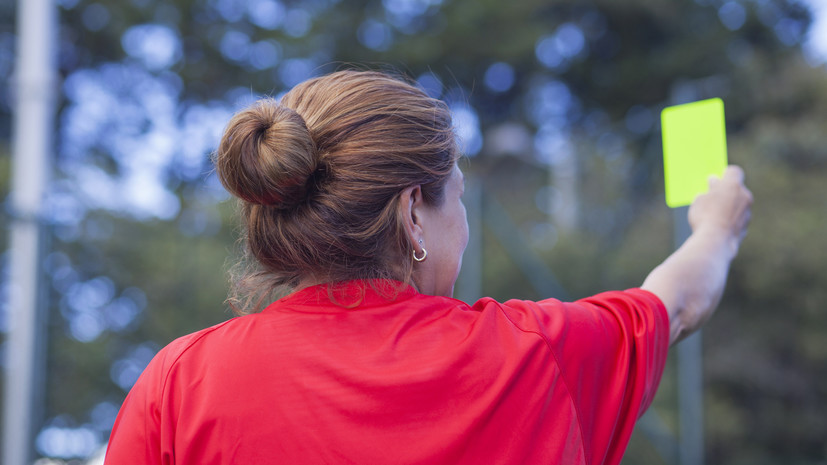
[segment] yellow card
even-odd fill
[[[666,202],[669,207],[678,207],[691,204],[695,197],[708,191],[708,179],[710,175],[722,176],[727,166],[726,136],[723,101],[718,98],[709,99],[665,108],[661,114]]]

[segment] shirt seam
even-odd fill
[[[222,328],[226,325],[229,324],[235,320],[235,318],[231,319],[209,328],[203,330],[191,341],[186,344],[174,358],[173,362],[170,362],[164,374],[164,380],[161,387],[161,392],[166,394],[166,388],[170,376],[173,369],[177,364],[181,357],[182,357],[197,343],[210,334]]]
[[[291,313],[297,313],[317,315],[334,315],[355,312],[362,312],[385,307],[389,304],[395,304],[416,298],[420,294],[414,294],[404,297],[400,297],[381,303],[361,303],[351,308],[343,306],[337,306],[330,301],[324,302],[304,302],[287,299],[276,301],[260,313],[265,314],[268,312]],[[331,305],[336,307],[335,311],[330,311]],[[311,310],[316,307],[328,310]]]

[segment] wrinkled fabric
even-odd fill
[[[111,435],[105,464],[479,464],[619,464],[637,419],[651,403],[664,367],[669,339],[668,316],[657,296],[639,289],[608,292],[567,304],[551,299],[538,302],[511,300],[501,304],[487,297],[470,306],[455,299],[423,295],[399,283],[352,282],[331,289],[324,285],[308,288],[273,303],[261,313],[236,318],[175,340],[157,354],[126,397]]]

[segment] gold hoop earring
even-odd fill
[[[413,250],[413,259],[418,262],[421,262],[425,260],[427,256],[427,251],[423,246],[422,251],[422,255],[421,257],[417,257],[416,252],[417,251]]]

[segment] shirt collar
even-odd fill
[[[291,294],[271,304],[265,311],[280,307],[288,307],[292,310],[319,313],[334,313],[382,306],[407,300],[419,294],[412,286],[395,280],[372,279],[374,280],[357,280],[333,283],[328,283],[307,287]]]

